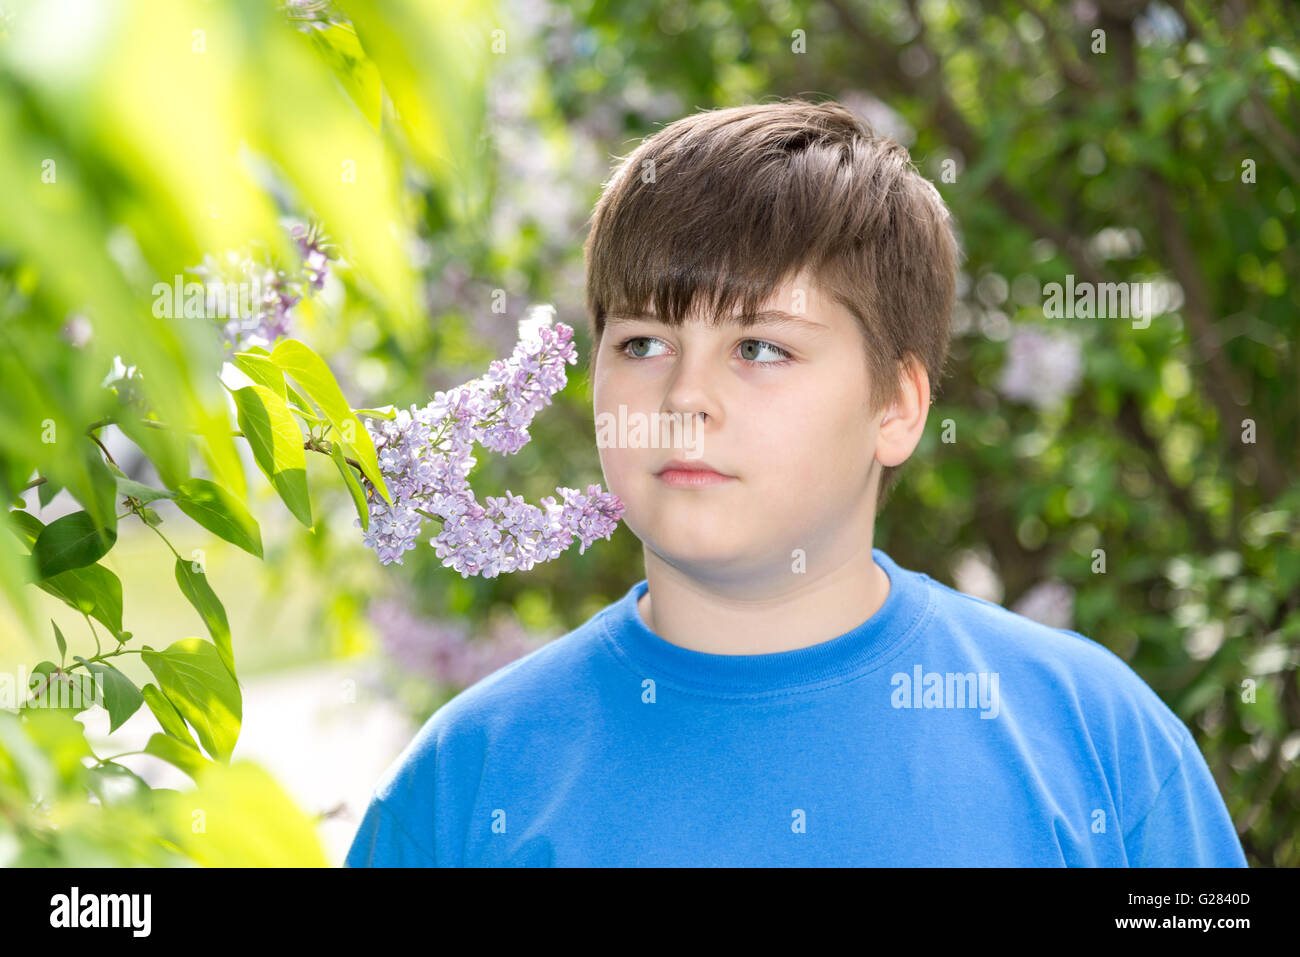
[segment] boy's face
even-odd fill
[[[777,289],[761,308],[792,314],[803,323],[760,322],[744,329],[734,320],[714,328],[700,322],[698,312],[675,330],[653,318],[610,317],[601,337],[592,381],[600,460],[607,487],[625,504],[624,523],[659,557],[696,577],[721,580],[791,568],[795,549],[804,549],[808,564],[837,560],[833,554],[869,540],[874,514],[872,467],[881,412],[868,416],[868,375],[862,335],[853,315],[801,275]],[[730,478],[710,485],[682,486],[657,475],[671,458],[708,466]],[[677,413],[677,430],[661,426],[670,413]]]

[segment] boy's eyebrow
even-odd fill
[[[823,332],[828,330],[827,325],[780,310],[761,310],[757,312],[733,317],[732,321],[739,322],[744,329],[756,325],[795,325],[810,332]],[[606,327],[622,323],[641,321],[660,322],[657,314],[646,312],[623,312],[606,316],[605,323]]]

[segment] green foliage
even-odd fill
[[[247,442],[254,461],[295,518],[310,529],[314,518],[306,451],[329,455],[342,477],[336,488],[368,519],[359,476],[389,500],[371,439],[324,358],[295,338],[223,354],[217,316],[195,315],[171,296],[202,257],[259,243],[277,263],[290,251],[279,217],[320,218],[347,259],[339,280],[379,326],[410,348],[419,342],[418,280],[401,237],[411,231],[403,166],[414,161],[437,173],[439,189],[483,197],[477,165],[457,160],[475,140],[482,62],[462,49],[461,37],[481,18],[478,4],[435,5],[416,0],[347,5],[357,26],[334,10],[185,0],[164,4],[136,0],[104,8],[113,28],[84,32],[75,52],[33,4],[8,5],[0,20],[0,189],[7,201],[0,223],[0,484],[11,534],[0,535],[0,588],[31,642],[50,642],[60,658],[31,668],[31,683],[0,711],[0,865],[323,865],[314,825],[263,770],[232,758],[242,725],[242,699],[229,619],[199,560],[183,559],[163,531],[166,502],[201,530],[260,559],[267,558],[236,441]],[[118,519],[138,519],[173,555],[176,584],[209,635],[140,645],[123,625],[132,605],[108,562],[118,541]],[[128,767],[95,754],[75,716],[97,706],[108,711],[110,735],[141,711],[159,726],[140,753],[187,773],[196,790],[180,793],[151,787]],[[38,628],[30,595],[38,587],[84,618],[95,653],[75,654],[77,637]],[[158,475],[160,488],[127,475],[109,455],[101,431],[111,425],[132,442]],[[136,653],[155,681],[138,686],[115,659]],[[63,491],[77,507],[46,524],[32,510],[50,505]],[[221,380],[226,369],[238,370],[253,383],[233,388]]]

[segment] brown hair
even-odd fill
[[[618,164],[594,210],[586,243],[586,304],[593,342],[588,370],[593,371],[607,315],[650,311],[673,327],[682,323],[700,292],[710,307],[701,312],[716,324],[742,302],[739,318],[753,314],[778,286],[809,266],[817,285],[856,316],[863,336],[870,380],[870,415],[897,399],[900,364],[911,355],[929,374],[932,401],[944,373],[959,254],[950,216],[937,190],[916,170],[905,147],[877,133],[840,103],[793,100],[703,111],[681,118],[650,136]],[[898,467],[883,468],[878,499],[881,503]]]

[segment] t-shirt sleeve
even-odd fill
[[[1195,741],[1184,725],[1181,758],[1160,788],[1152,807],[1124,837],[1126,852],[1132,867],[1248,867],[1240,840],[1213,776]]]
[[[392,810],[378,797],[373,796],[344,861],[344,867],[433,867],[437,865],[433,855],[415,840]]]

